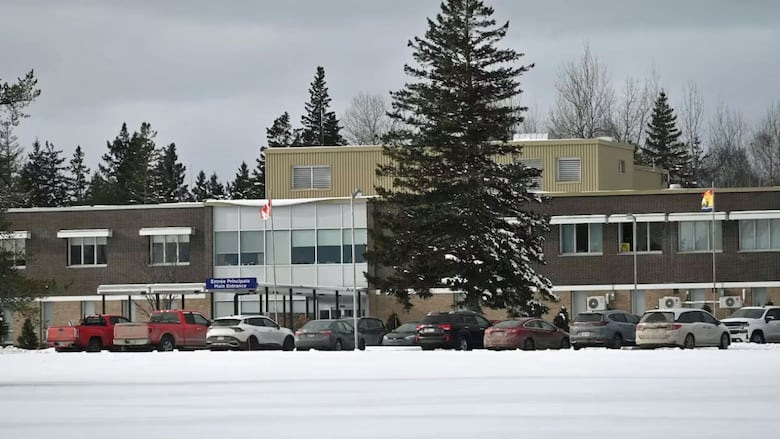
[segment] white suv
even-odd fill
[[[722,321],[729,329],[732,341],[741,341],[745,342],[750,341],[755,343],[776,342],[780,342],[780,306],[768,306],[764,307],[744,307],[738,310],[730,316]]]
[[[262,348],[269,349],[279,349],[290,351],[294,349],[294,334],[290,329],[282,327],[268,317],[257,315],[237,315],[226,317],[218,318],[213,321],[206,334],[206,342],[209,349],[214,350],[239,349],[253,350]]]

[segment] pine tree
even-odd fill
[[[21,171],[20,185],[25,197],[27,207],[56,207],[68,205],[68,179],[65,174],[64,158],[60,156],[62,150],[56,150],[53,144],[46,141],[43,148],[37,139],[33,144],[33,149],[28,155],[28,159]]]
[[[256,160],[256,166],[252,172],[251,182],[252,186],[247,198],[256,199],[263,199],[266,197],[265,184],[265,146],[260,148],[259,156]]]
[[[171,143],[159,152],[159,159],[156,164],[154,171],[154,181],[156,185],[154,189],[156,202],[169,203],[181,202],[189,200],[190,196],[188,188],[184,183],[186,176],[186,167],[178,161],[178,157],[175,143]]]
[[[387,275],[368,275],[370,284],[395,296],[406,306],[410,306],[410,292],[427,299],[433,288],[446,288],[461,292],[459,305],[474,309],[482,307],[503,308],[521,315],[543,315],[548,309],[542,300],[555,300],[549,280],[535,272],[535,266],[543,263],[543,233],[549,229],[548,219],[535,212],[544,200],[540,195],[527,191],[541,171],[527,168],[515,160],[499,163],[494,157],[520,156],[521,146],[504,142],[512,126],[522,121],[519,110],[505,103],[520,94],[519,76],[533,66],[516,66],[522,54],[495,46],[507,33],[508,23],[498,27],[492,17],[493,9],[476,0],[446,0],[423,38],[418,37],[409,43],[418,66],[404,66],[410,79],[402,90],[392,93],[394,111],[391,116],[402,128],[391,131],[383,151],[390,164],[379,166],[378,176],[393,179],[394,188],[376,187],[380,197],[375,201],[375,227],[371,230],[373,247],[366,256],[370,263],[386,268]]]
[[[281,147],[300,146],[300,129],[293,129],[291,125],[289,113],[284,112],[281,116],[275,119],[271,127],[266,129],[267,141],[269,147]]]
[[[84,154],[80,146],[77,146],[69,163],[69,170],[70,176],[68,180],[68,203],[71,205],[83,205],[91,198],[90,185],[88,178],[90,171],[88,167],[84,164]]]
[[[13,133],[13,125],[9,122],[0,122],[0,206],[17,206],[21,204],[21,200],[19,184],[20,172],[22,167],[23,149],[18,143],[18,139]]]
[[[195,184],[192,192],[194,197],[195,201],[202,201],[206,200],[210,197],[209,188],[209,182],[207,179],[205,172],[202,169],[197,175]]]
[[[334,112],[329,111],[330,98],[328,92],[325,79],[325,72],[323,67],[318,65],[314,80],[311,84],[309,91],[310,97],[310,101],[305,104],[305,113],[301,119],[303,130],[301,134],[301,145],[305,146],[326,145],[330,146],[337,145],[342,145],[346,144],[340,133],[341,128]]]
[[[17,339],[17,344],[19,348],[26,349],[37,349],[40,347],[38,337],[35,331],[34,327],[30,318],[25,318],[22,328],[21,333]]]
[[[101,177],[107,184],[105,192],[96,195],[102,197],[96,201],[105,204],[143,204],[154,201],[153,189],[156,185],[154,170],[157,158],[157,153],[153,139],[156,135],[149,124],[145,122],[141,124],[140,131],[129,134],[124,122],[119,134],[112,142],[107,142],[108,152],[102,156],[103,163],[98,166]]]
[[[219,180],[216,173],[212,173],[207,185],[207,194],[208,198],[219,199],[224,199],[226,195],[226,188]]]
[[[647,125],[645,146],[642,148],[641,159],[645,165],[659,167],[668,171],[670,184],[682,184],[686,178],[686,173],[690,174],[691,159],[685,145],[678,140],[682,133],[676,126],[676,117],[673,110],[669,105],[667,95],[662,90],[657,98],[651,118],[651,122]]]
[[[242,162],[234,179],[233,183],[229,185],[229,191],[231,199],[246,199],[250,198],[250,193],[251,193],[253,184],[249,174],[249,169],[246,163]]]

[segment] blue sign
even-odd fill
[[[207,278],[205,285],[207,290],[255,290],[257,287],[257,278],[252,277],[250,278]]]

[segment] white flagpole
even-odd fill
[[[714,180],[711,185],[712,195],[712,204],[711,208],[712,212],[712,222],[711,226],[712,230],[711,234],[712,236],[712,267],[713,289],[714,301],[712,309],[715,316],[718,300],[718,295],[716,285],[716,246],[715,219],[715,203]]]
[[[273,257],[273,278],[274,300],[274,320],[279,324],[278,315],[277,304],[278,300],[277,291],[276,261],[275,246],[275,237],[273,217],[273,209],[271,206],[270,210],[271,230],[272,259]],[[272,203],[271,202],[269,197],[268,204]]]

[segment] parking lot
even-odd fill
[[[735,344],[727,351],[709,348],[696,350],[663,349],[651,351],[594,349],[555,351],[431,351],[371,348],[364,352],[231,352],[65,353],[8,351],[0,355],[0,430],[6,438],[62,438],[105,437],[118,438],[161,437],[208,437],[219,433],[272,437],[409,438],[433,435],[451,438],[498,437],[526,432],[584,437],[604,437],[604,432],[630,434],[632,438],[765,436],[775,425],[776,408],[780,406],[780,345]]]

